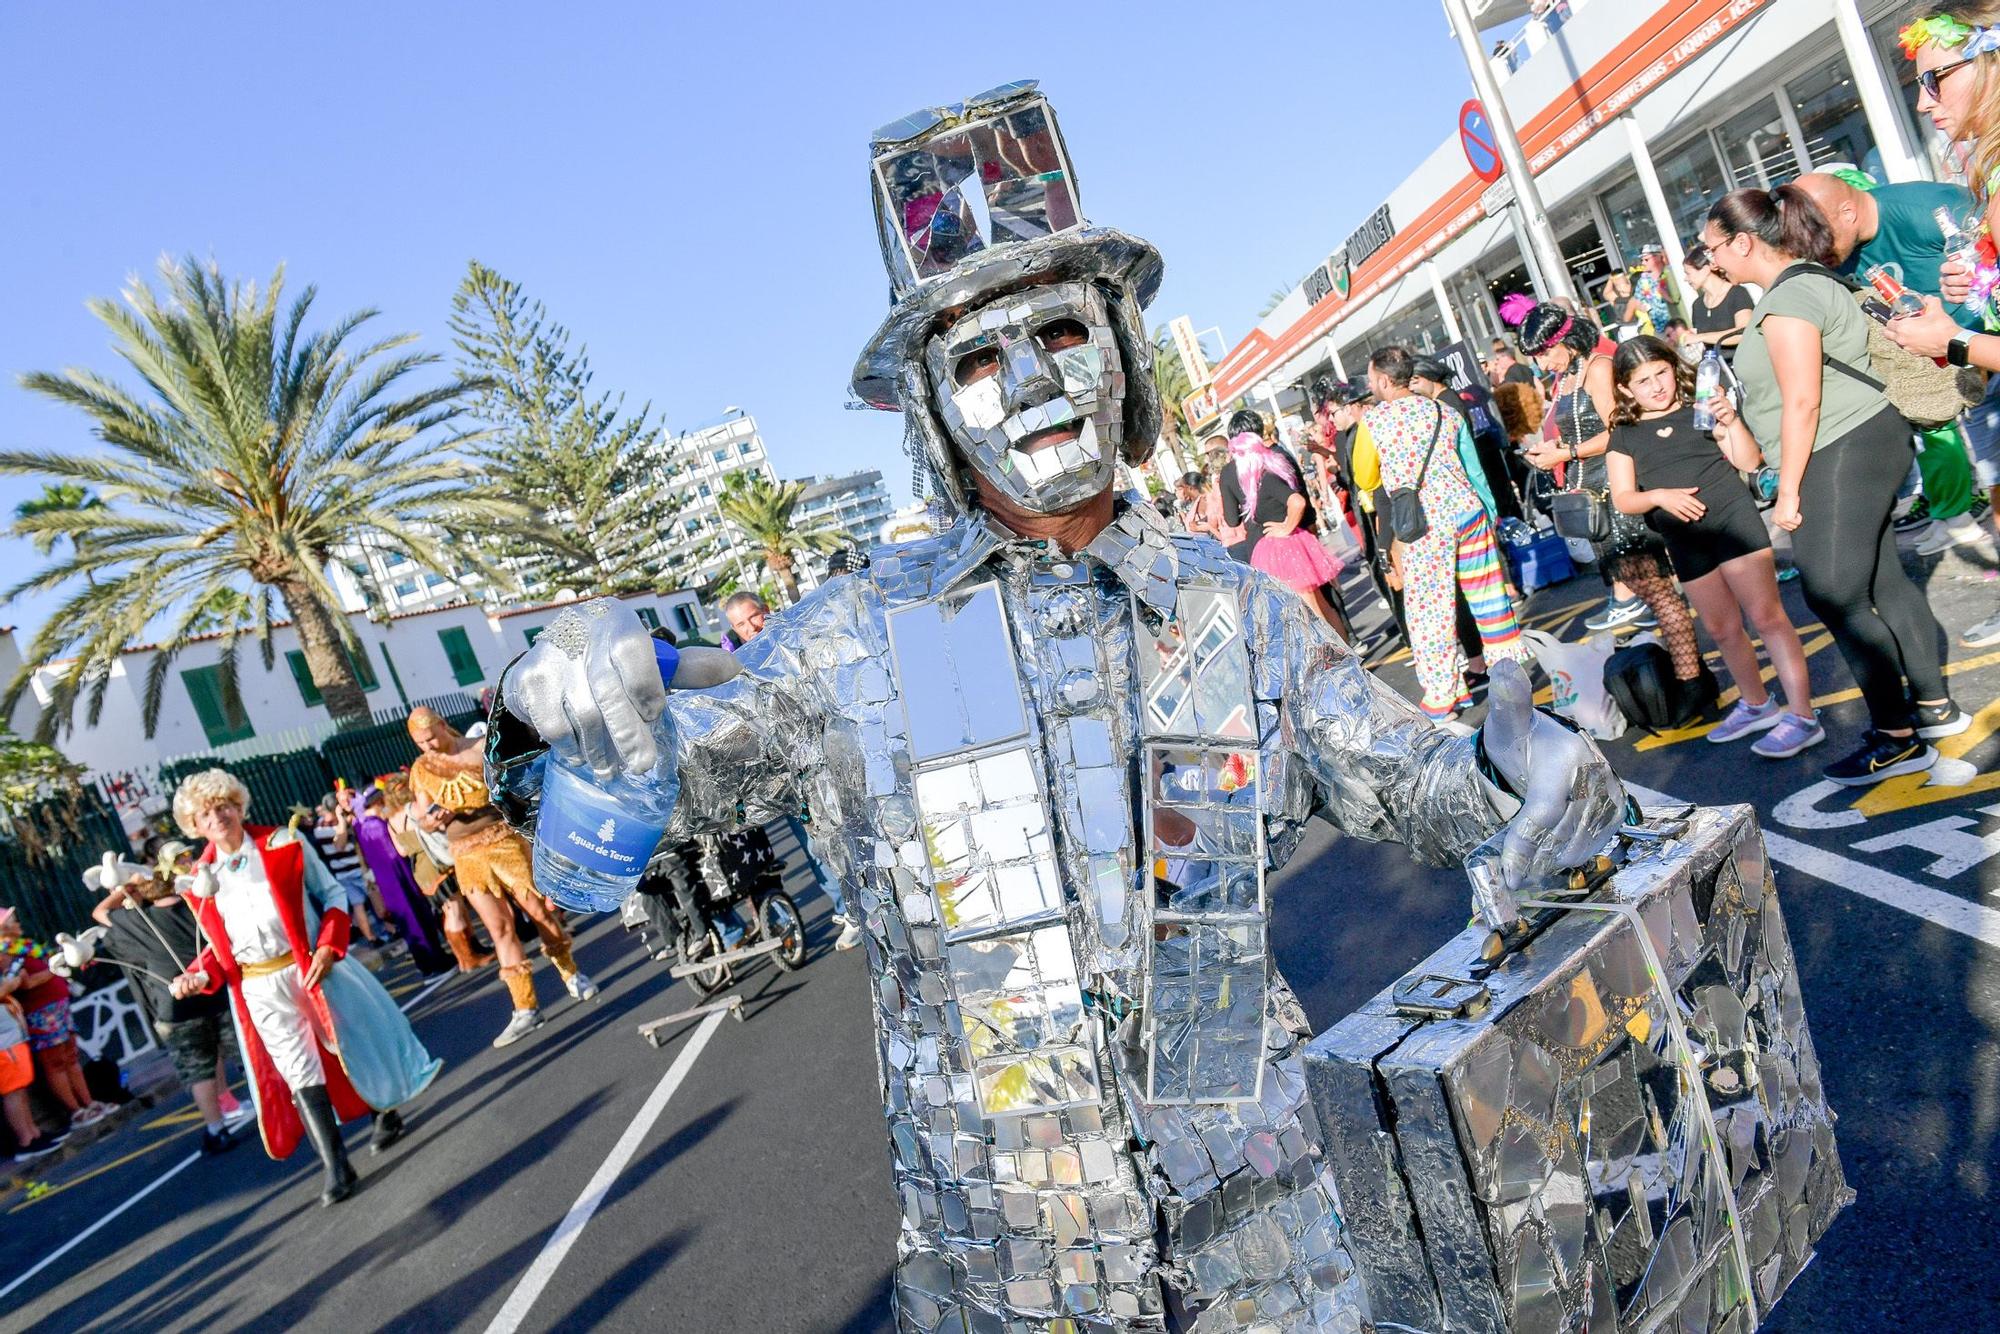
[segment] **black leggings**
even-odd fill
[[[1937,700],[1946,697],[1939,650],[1941,630],[1922,591],[1907,577],[1897,553],[1889,519],[1898,488],[1908,471],[1914,452],[1909,424],[1891,408],[1811,456],[1800,489],[1801,526],[1793,533],[1793,561],[1800,573],[1806,602],[1832,635],[1862,693],[1876,729],[1899,729],[1914,726],[1912,699]]]

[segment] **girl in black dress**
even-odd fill
[[[1644,516],[1663,538],[1684,591],[1718,647],[1741,696],[1707,739],[1720,744],[1764,731],[1752,750],[1766,758],[1786,758],[1825,740],[1811,703],[1809,679],[1801,641],[1781,602],[1769,537],[1739,472],[1763,465],[1757,445],[1725,394],[1714,397],[1717,425],[1713,436],[1694,427],[1694,373],[1669,345],[1656,337],[1640,336],[1620,345],[1612,365],[1618,395],[1606,463],[1612,503],[1623,515]],[[1765,690],[1754,646],[1744,625],[1746,615],[1760,636],[1784,690],[1784,707]]]

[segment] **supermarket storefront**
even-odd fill
[[[1814,168],[1851,164],[1889,181],[1937,177],[1943,164],[1914,112],[1915,82],[1893,39],[1908,6],[1901,0],[1573,0],[1574,11],[1502,88],[1577,290],[1594,295],[1608,273],[1635,262],[1643,245],[1662,244],[1677,274],[1682,248],[1715,198],[1733,187],[1776,185]],[[1295,407],[1298,385],[1317,373],[1358,374],[1374,349],[1397,342],[1430,350],[1502,333],[1496,305],[1505,293],[1533,290],[1527,250],[1511,209],[1472,171],[1454,132],[1381,205],[1336,240],[1336,247],[1215,369],[1217,405],[1248,398]]]

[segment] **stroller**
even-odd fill
[[[765,953],[782,969],[791,972],[806,962],[806,940],[802,914],[782,885],[783,868],[763,827],[748,827],[725,834],[703,834],[675,843],[663,843],[654,854],[625,909],[626,925],[639,925],[649,950],[656,958],[673,958],[675,975],[683,977],[704,1001],[733,984],[736,966]]]

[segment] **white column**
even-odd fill
[[[1452,342],[1462,341],[1464,336],[1459,325],[1441,274],[1434,261],[1426,260],[1423,267],[1444,322],[1446,330]]]
[[[1337,375],[1343,382],[1349,378],[1338,347],[1330,341],[1328,345],[1332,363]]]
[[[1833,0],[1832,6],[1837,32],[1870,128],[1882,159],[1883,169],[1890,182],[1899,183],[1927,179],[1928,175],[1906,136],[1906,124],[1895,89],[1889,83],[1867,33],[1857,0]]]
[[[1660,182],[1642,129],[1635,115],[1629,113],[1620,118],[1624,125],[1631,151],[1631,158],[1668,261],[1667,276],[1675,280],[1666,284],[1669,294],[1678,291],[1678,277],[1682,272],[1686,255],[1675,222]]]

